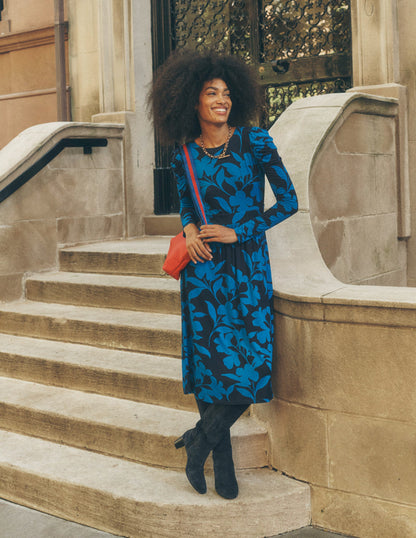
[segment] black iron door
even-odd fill
[[[325,93],[343,92],[351,86],[352,61],[350,0],[152,0],[153,16],[153,34],[154,68],[158,67],[173,49],[185,47],[201,50],[213,48],[220,51],[239,55],[255,66],[259,73],[259,79],[264,87],[266,104],[261,121],[263,127],[269,128],[293,101],[303,97]],[[162,150],[156,140],[155,201],[155,213],[177,212],[178,204],[175,188],[169,172],[169,155],[171,150]]]

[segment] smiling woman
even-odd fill
[[[198,137],[201,131],[196,110],[203,84],[216,78],[226,81],[232,100],[232,107],[228,120],[231,125],[247,125],[256,120],[258,114],[262,107],[263,96],[261,90],[256,81],[256,76],[250,67],[234,56],[221,56],[221,63],[213,62],[210,54],[201,55],[187,50],[182,50],[173,54],[169,58],[158,70],[149,96],[149,100],[155,127],[159,140],[166,145],[191,141]]]
[[[189,481],[199,493],[205,493],[204,462],[212,449],[216,491],[225,498],[234,498],[238,495],[230,438],[230,427],[251,404],[270,401],[273,397],[271,379],[273,340],[272,282],[265,231],[297,211],[297,198],[287,172],[267,131],[248,125],[258,111],[258,86],[250,68],[238,58],[213,54],[182,53],[173,55],[158,74],[150,99],[153,106],[155,126],[166,141],[186,142],[198,180],[208,224],[200,225],[187,182],[181,151],[177,149],[173,154],[172,167],[177,183],[182,224],[191,261],[181,273],[183,386],[185,393],[194,393],[202,419],[175,442],[177,448],[185,446],[188,458],[186,470]],[[266,173],[277,202],[264,212],[264,177]]]
[[[196,110],[201,127],[206,123],[212,123],[216,124],[227,123],[231,109],[232,103],[230,96],[230,91],[226,83],[220,79],[213,79],[213,80],[205,82],[201,91],[198,104]]]

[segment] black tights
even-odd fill
[[[245,411],[250,406],[247,404],[212,404],[196,399],[197,404],[201,418],[199,423],[207,438],[210,443],[215,447],[226,435],[228,438],[230,428]]]

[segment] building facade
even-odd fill
[[[271,243],[271,252],[281,253],[281,278],[275,304],[278,334],[279,369],[276,400],[259,415],[269,426],[272,464],[280,470],[312,485],[312,521],[351,534],[358,528],[362,537],[402,538],[401,529],[411,529],[416,537],[413,448],[414,426],[412,403],[413,383],[400,384],[413,363],[414,345],[413,313],[405,286],[416,286],[416,115],[416,51],[414,31],[416,16],[411,0],[351,0],[352,94],[298,103],[270,131],[280,140],[298,183],[301,211]],[[68,38],[68,78],[71,91],[71,117],[75,122],[100,124],[99,129],[124,130],[123,158],[117,168],[119,206],[117,236],[136,237],[145,233],[144,217],[154,214],[154,172],[156,161],[153,128],[146,110],[146,96],[152,79],[159,4],[148,0],[67,0]],[[0,5],[0,115],[4,119],[0,147],[27,126],[56,120],[56,93],[52,1],[4,0]],[[292,248],[297,268],[304,267],[305,281],[300,283],[288,264],[291,279],[285,295],[284,253]],[[344,227],[351,226],[352,259],[338,261],[339,246],[345,238]],[[370,246],[379,242],[387,246],[362,264]],[[384,445],[399,451],[397,484],[393,483],[395,454]],[[66,234],[61,244],[80,242],[83,236]],[[301,248],[284,240],[307,237]],[[399,272],[388,267],[388,260],[400,260]],[[303,143],[296,155],[290,152],[294,141]],[[379,285],[386,304],[380,304],[375,284]],[[391,243],[381,241],[389,226]],[[364,289],[364,299],[357,284],[374,284]],[[308,138],[302,125],[314,126]],[[104,217],[114,216],[110,202]],[[316,277],[329,267],[322,282]],[[395,349],[403,350],[396,364]],[[115,174],[103,174],[110,183]],[[118,132],[117,148],[121,148],[121,136]],[[342,204],[348,193],[351,204]],[[402,297],[399,307],[396,303],[396,295]],[[325,181],[331,186],[323,192]]]
[[[0,35],[0,116],[2,120],[2,128],[0,134],[0,149],[24,129],[35,124],[48,122],[57,120],[57,108],[55,58],[54,9],[54,0],[42,0],[38,2],[19,0],[3,0],[1,4]]]

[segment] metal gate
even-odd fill
[[[286,108],[295,100],[303,97],[325,93],[343,92],[351,86],[352,61],[350,0],[152,0],[154,69],[161,65],[173,49],[185,47],[198,50],[211,49],[238,55],[256,67],[265,92],[266,104],[261,121],[263,127],[269,128]],[[169,158],[171,151],[161,148],[156,140],[155,199],[155,213],[160,214],[178,211],[177,193],[169,171]]]

